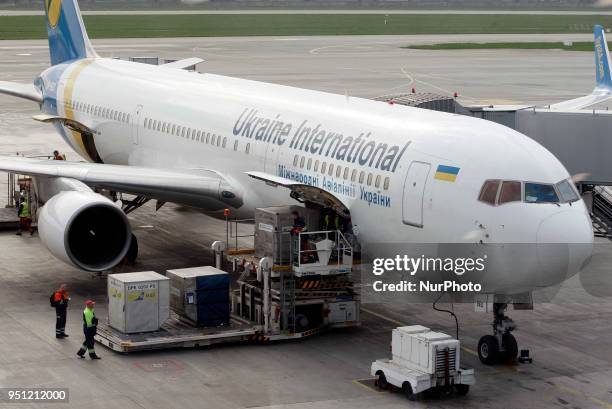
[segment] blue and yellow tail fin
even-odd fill
[[[612,88],[612,78],[610,68],[611,67],[608,47],[605,36],[603,27],[600,25],[596,25],[594,29],[595,64],[596,72],[596,86],[599,87]]]
[[[51,64],[54,65],[68,61],[97,56],[89,40],[81,15],[77,0],[44,0]]]

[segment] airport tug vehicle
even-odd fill
[[[447,393],[454,391],[458,396],[467,395],[470,385],[475,384],[474,369],[460,367],[460,341],[446,334],[432,331],[426,327],[418,325],[397,327],[392,332],[392,359],[379,359],[372,363],[371,370],[371,375],[376,377],[376,385],[382,389],[387,389],[391,386],[400,388],[410,400],[416,400],[426,391],[433,391]]]

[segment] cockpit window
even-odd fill
[[[493,205],[496,203],[497,193],[500,182],[499,180],[489,180],[484,183],[479,196],[479,200],[486,203]]]
[[[531,183],[527,182],[525,185],[525,201],[529,203],[556,203],[560,201],[553,185],[545,184]]]
[[[578,195],[575,189],[573,188],[571,183],[567,180],[563,180],[556,185],[558,191],[562,201],[565,202],[571,202],[575,201],[579,199]]]
[[[517,181],[503,181],[502,184],[498,202],[500,205],[506,203],[518,201],[521,201],[521,182]]]

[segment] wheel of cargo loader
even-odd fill
[[[415,401],[419,399],[421,395],[420,393],[415,394],[409,382],[404,382],[402,386],[403,391],[407,398],[411,401]]]
[[[456,394],[459,396],[466,396],[469,391],[469,385],[460,384],[456,384],[455,387]]]
[[[481,337],[478,344],[478,355],[481,362],[486,365],[492,365],[498,362],[499,351],[499,347],[497,339],[491,335],[486,335]]]
[[[301,332],[305,331],[309,329],[310,322],[307,316],[303,314],[296,314],[295,319],[295,324],[296,332]]]
[[[126,254],[126,259],[129,263],[133,263],[136,261],[138,254],[138,242],[136,236],[132,233],[130,245],[127,253]]]
[[[506,362],[515,362],[517,358],[518,354],[518,347],[517,342],[514,336],[510,333],[505,333],[502,337],[502,343],[504,351],[503,357]]]
[[[387,390],[389,386],[388,381],[387,383],[386,377],[382,371],[378,371],[377,376],[376,384],[380,389]]]

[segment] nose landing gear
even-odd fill
[[[480,338],[478,345],[478,355],[481,362],[487,365],[493,365],[500,362],[514,362],[518,354],[518,347],[516,339],[511,333],[517,327],[513,320],[504,314],[507,307],[507,303],[494,303],[493,308],[494,320],[492,324],[493,328],[493,335],[486,335]]]

